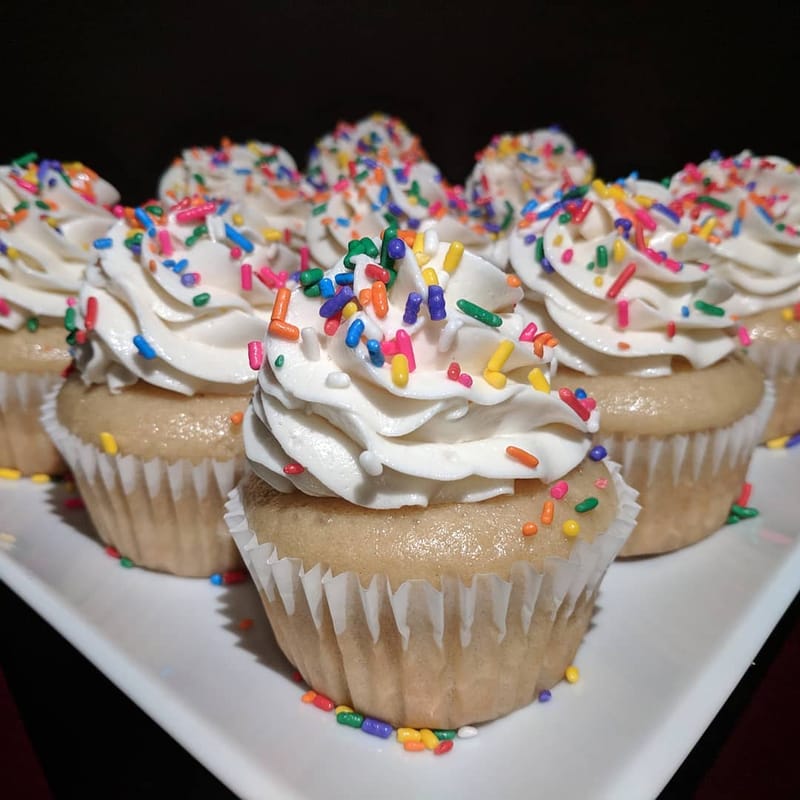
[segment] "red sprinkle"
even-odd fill
[[[86,331],[89,331],[93,330],[96,322],[98,307],[98,299],[94,296],[90,296],[87,300],[86,312],[84,318],[84,326]]]
[[[739,496],[736,502],[737,505],[742,506],[747,506],[749,502],[752,490],[752,484],[748,482],[744,482]]]
[[[121,557],[121,555],[117,549],[110,545],[105,547],[106,554],[112,557],[117,559]]]
[[[82,509],[86,506],[83,501],[80,497],[74,497],[65,499],[64,504],[65,508],[72,510],[78,509]]]
[[[584,421],[588,420],[591,413],[589,409],[584,406],[579,399],[575,397],[574,393],[569,389],[565,387],[560,389],[559,390],[559,398],[564,402]]]
[[[321,694],[317,693],[312,702],[317,707],[324,711],[328,712],[333,710],[335,706],[334,702],[327,697]]]
[[[296,462],[290,462],[283,467],[283,472],[288,475],[296,475],[304,473],[304,467]]]
[[[227,585],[240,583],[246,581],[248,576],[246,572],[240,571],[228,571],[222,573],[222,582]]]
[[[433,751],[434,755],[442,755],[448,753],[453,747],[453,741],[446,739],[441,741]]]
[[[617,296],[627,283],[633,276],[636,270],[636,264],[633,261],[624,268],[617,278],[609,288],[606,294],[607,297],[613,299],[617,297]]]

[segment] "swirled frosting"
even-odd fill
[[[569,135],[554,127],[516,134],[506,133],[498,135],[477,155],[476,162],[466,184],[466,193],[471,202],[476,203],[486,216],[498,222],[508,213],[518,216],[524,207],[557,199],[560,194],[573,186],[586,184],[594,177],[594,162],[586,152],[577,148]]]
[[[734,285],[736,292],[728,307],[733,314],[747,316],[771,309],[780,309],[800,302],[800,169],[786,159],[774,156],[760,157],[745,151],[732,158],[713,157],[697,165],[689,164],[671,179],[670,188],[673,197],[699,234],[706,238],[715,252],[714,271]]]
[[[252,140],[239,144],[223,139],[219,147],[188,147],[162,175],[159,182],[158,193],[161,203],[172,204],[187,196],[204,195],[211,199],[227,199],[238,202],[242,212],[253,216],[255,224],[279,231],[289,244],[302,247],[306,221],[314,191],[304,179],[290,153],[277,145]]]
[[[114,218],[108,208],[119,200],[116,190],[89,168],[79,163],[65,163],[49,160],[38,162],[24,158],[21,163],[0,167],[0,329],[17,330],[32,318],[49,325],[63,318],[68,300],[77,293],[88,258],[87,250],[91,242],[113,224]]]
[[[251,390],[256,377],[247,357],[247,342],[262,339],[277,289],[290,283],[299,265],[299,256],[281,243],[267,241],[260,232],[247,227],[242,217],[225,202],[210,201],[193,195],[168,210],[156,205],[125,209],[124,217],[102,238],[95,241],[92,254],[96,262],[89,266],[79,297],[80,316],[72,333],[77,346],[76,360],[85,383],[106,383],[113,392],[140,379],[161,388],[189,395],[204,393],[242,394]]]
[[[343,178],[349,177],[349,163],[361,157],[410,163],[426,159],[426,155],[418,137],[410,131],[402,120],[380,112],[376,112],[355,122],[340,121],[334,130],[321,137],[316,143],[309,156],[307,168],[307,177],[317,189],[322,190],[333,186]]]
[[[308,277],[319,281],[320,297],[309,297],[304,289],[295,289],[278,325],[273,322],[266,340],[263,364],[244,428],[246,454],[255,472],[276,490],[339,498],[374,509],[457,501],[476,501],[513,492],[515,479],[538,478],[547,482],[561,477],[583,460],[598,422],[592,400],[565,399],[549,389],[550,338],[532,341],[515,306],[522,296],[518,282],[484,259],[440,240],[433,230],[424,235],[424,249],[417,253],[390,228],[382,236],[351,242],[349,254],[326,273]]]
[[[685,230],[681,217],[668,204],[667,192],[651,198],[642,192],[653,184],[607,185],[598,180],[568,192],[561,200],[528,214],[516,227],[510,245],[512,266],[528,290],[522,312],[538,325],[551,331],[559,341],[558,361],[585,374],[635,374],[649,376],[669,374],[675,358],[684,358],[697,369],[713,364],[732,352],[736,345],[733,320],[727,306],[733,291],[730,284],[709,272],[709,261],[714,254],[707,240]]]

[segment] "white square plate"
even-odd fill
[[[800,588],[800,447],[792,450],[758,449],[749,473],[759,517],[730,526],[687,550],[655,558],[612,564],[601,588],[597,614],[577,657],[581,681],[557,686],[549,704],[535,703],[500,720],[480,726],[477,738],[459,741],[446,757],[406,752],[394,739],[382,740],[337,724],[334,717],[300,701],[303,688],[291,680],[290,668],[276,648],[255,591],[249,583],[218,587],[205,580],[180,578],[120,567],[92,537],[85,512],[64,510],[64,492],[56,485],[36,485],[26,481],[0,482],[0,541],[0,577],[215,775],[243,798],[333,798],[366,795],[383,798],[449,797],[642,798],[656,796],[700,737]],[[256,620],[251,630],[242,631],[237,623],[246,617]]]

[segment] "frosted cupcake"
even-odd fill
[[[649,198],[640,187],[594,183],[571,191],[558,203],[529,214],[517,227],[511,241],[511,264],[527,290],[519,311],[541,333],[546,331],[559,342],[557,385],[578,386],[594,397],[601,411],[600,440],[613,459],[621,461],[624,478],[638,490],[642,509],[636,529],[621,554],[638,555],[661,553],[693,543],[722,527],[744,481],[752,452],[761,435],[773,399],[760,369],[742,353],[728,305],[733,287],[709,273],[708,260],[714,256],[706,240],[683,230],[680,217],[667,204],[667,196]]]
[[[222,205],[194,196],[167,210],[155,205],[125,210],[124,218],[93,244],[93,259],[80,290],[75,330],[76,369],[45,405],[42,420],[72,470],[99,537],[139,565],[182,575],[201,576],[235,567],[239,561],[222,521],[224,498],[245,470],[240,423],[256,378],[247,350],[260,346],[275,298],[288,295],[287,281],[298,266],[298,255],[278,243],[263,242],[255,231],[236,227]]]
[[[61,374],[70,362],[65,328],[74,312],[73,305],[88,258],[87,249],[93,239],[105,232],[115,220],[108,208],[118,200],[117,192],[85,165],[45,160],[37,163],[35,153],[0,168],[0,467],[17,470],[24,474],[57,474],[64,470],[63,462],[39,422],[39,408],[46,392],[61,381]]]
[[[227,519],[260,593],[280,647],[310,685],[334,700],[396,725],[447,728],[496,717],[526,704],[562,678],[585,633],[603,574],[632,529],[638,506],[612,464],[587,458],[598,415],[570,392],[555,393],[547,386],[551,346],[532,342],[513,308],[522,296],[516,282],[483,259],[426,233],[422,260],[389,228],[382,238],[362,238],[346,257],[319,279],[320,297],[295,290],[279,328],[268,335],[258,385],[245,420],[245,448],[253,472],[231,496]]]
[[[688,165],[671,180],[670,189],[681,210],[693,221],[697,233],[707,239],[715,252],[714,271],[733,285],[736,290],[727,307],[743,327],[742,336],[749,342],[748,353],[774,383],[777,401],[763,436],[770,440],[800,432],[800,173],[795,165],[779,156],[760,157],[746,151],[733,158],[714,157],[698,165]]]
[[[226,199],[237,203],[239,212],[253,228],[269,241],[282,241],[298,251],[304,246],[305,225],[314,191],[304,180],[289,152],[276,145],[253,140],[239,144],[223,138],[219,147],[188,147],[162,175],[159,182],[158,195],[162,204],[171,205],[187,196],[201,195],[211,199]]]

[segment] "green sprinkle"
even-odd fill
[[[572,214],[566,212],[559,215],[558,220],[559,224],[566,224],[572,220]]]
[[[119,561],[121,567],[127,568],[131,568],[135,566],[133,561],[130,558],[122,556]]]
[[[535,258],[537,262],[541,263],[544,257],[544,243],[543,236],[538,236],[535,247]]]
[[[397,271],[390,267],[385,268],[389,274],[389,279],[386,285],[387,289],[391,289],[395,282],[397,278]]]
[[[785,230],[786,226],[784,223],[777,223],[775,226],[776,230],[782,232]]]
[[[149,205],[144,207],[147,212],[156,216],[163,216],[163,207],[156,205]]]
[[[319,284],[314,284],[303,289],[304,296],[316,298],[321,296],[321,290]]]
[[[358,183],[365,179],[369,176],[369,170],[364,170],[354,176],[354,182]]]
[[[194,173],[193,178],[196,182],[202,186],[205,186],[205,181],[202,175],[198,173]]]
[[[565,201],[572,199],[579,198],[585,196],[589,190],[590,186],[586,184],[582,186],[576,186],[571,189],[563,195],[562,200]]]
[[[346,712],[342,711],[337,714],[336,717],[338,723],[344,725],[356,728],[360,728],[362,726],[364,719],[363,715],[356,712]]]
[[[391,227],[391,226],[398,227],[399,225],[399,219],[389,212],[387,212],[382,216],[388,226]]]
[[[456,303],[457,307],[464,313],[474,319],[492,327],[499,327],[503,324],[501,317],[465,299],[459,299]]]
[[[193,229],[192,235],[198,238],[208,233],[208,229],[206,225],[202,224]]]
[[[77,331],[72,331],[67,334],[65,341],[69,346],[73,346],[77,344]]]
[[[663,177],[660,182],[664,187],[669,188],[671,182],[671,178],[669,177]]]
[[[393,267],[394,260],[389,257],[388,250],[389,242],[397,236],[397,225],[391,225],[385,229],[381,245],[379,262],[380,260],[380,266],[386,268]],[[363,238],[360,242],[364,242]]]
[[[29,207],[29,203],[26,201],[22,201],[13,208],[13,211],[16,213],[22,210],[27,210]],[[40,201],[37,201],[37,205]]]
[[[590,271],[594,269],[595,265],[594,261],[590,261],[586,266],[586,269]]]
[[[506,213],[501,224],[501,230],[506,230],[513,220],[514,213],[514,209],[510,202],[506,200],[505,203],[506,209]]]
[[[564,153],[564,145],[558,145],[552,151],[554,155],[560,155]]]
[[[199,239],[200,238],[194,235],[190,235],[185,241],[185,246],[190,247],[192,247]]]
[[[451,730],[435,729],[431,732],[433,732],[439,740],[447,740],[454,739],[456,735],[456,730]]]
[[[35,205],[39,208],[43,210],[50,210],[50,206],[46,201],[40,200],[36,200]],[[26,206],[27,208],[27,203]]]
[[[594,497],[589,497],[578,503],[575,507],[575,511],[579,513],[583,513],[591,510],[597,507],[599,503],[598,499]]]
[[[603,268],[607,267],[608,263],[608,253],[606,247],[602,245],[600,245],[596,248],[597,266]]]
[[[698,310],[709,315],[721,317],[725,315],[725,310],[721,307],[710,304],[700,300],[694,301],[694,307]]]
[[[196,295],[192,299],[193,305],[197,307],[204,306],[209,302],[210,298],[210,293],[201,293]]]
[[[737,504],[733,504],[731,507],[731,513],[742,519],[752,518],[758,516],[759,512],[756,508],[741,506]]]
[[[14,166],[25,167],[38,159],[38,153],[32,151],[16,159],[11,162]]]
[[[736,514],[733,514],[729,515],[725,522],[726,525],[730,525],[735,524],[741,521],[741,518],[735,515]]]
[[[31,332],[36,332],[39,328],[40,323],[38,317],[32,316],[27,319],[26,324],[27,329]]]
[[[140,245],[143,237],[143,233],[137,233],[124,240],[124,245],[130,249],[136,246]]]
[[[324,271],[319,268],[314,268],[301,272],[300,277],[300,284],[306,287],[318,283],[324,276]]]
[[[312,209],[312,216],[319,216],[327,211],[327,204],[320,204]]]
[[[700,195],[695,198],[696,203],[704,203],[725,211],[731,211],[733,207],[729,204],[710,195]]]
[[[74,331],[77,329],[76,318],[76,309],[73,307],[68,307],[66,310],[64,320],[65,329],[68,331]]]
[[[281,368],[283,365],[285,360],[284,355],[280,354],[276,358],[274,362],[274,366],[277,368]]]

